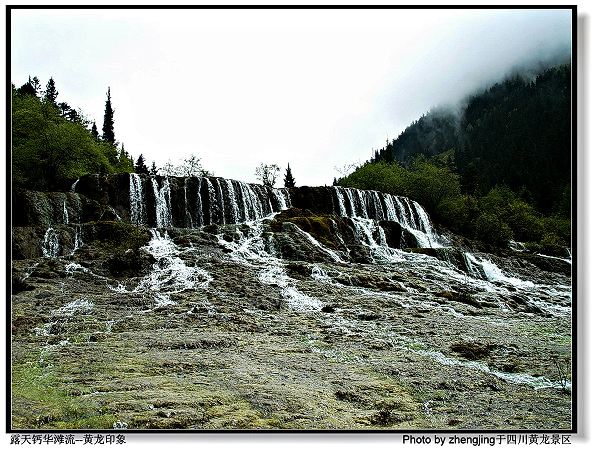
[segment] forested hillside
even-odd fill
[[[565,65],[544,71],[532,81],[516,76],[466,100],[461,110],[441,109],[431,111],[412,124],[384,148],[375,152],[374,157],[353,173],[335,182],[342,186],[375,189],[411,197],[423,204],[436,219],[456,232],[501,245],[513,239],[544,244],[547,249],[570,244],[571,155],[571,66]]]
[[[75,110],[65,102],[57,103],[58,92],[54,80],[50,79],[43,92],[38,81],[35,76],[19,88],[12,87],[12,181],[15,186],[41,190],[50,190],[64,188],[66,183],[88,173],[134,172],[133,162],[121,143],[121,149],[115,140],[109,89],[107,97],[103,130],[103,136],[99,135],[95,122],[88,121],[80,110]]]

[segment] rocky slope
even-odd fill
[[[12,427],[16,429],[130,428],[221,429],[355,429],[570,430],[572,423],[571,358],[571,266],[568,260],[508,251],[492,254],[452,245],[451,238],[434,248],[418,246],[420,236],[385,216],[376,221],[341,215],[334,196],[332,211],[317,207],[314,199],[242,224],[215,223],[191,228],[137,226],[122,220],[53,224],[54,239],[46,239],[49,224],[20,222],[13,232],[12,297]],[[100,201],[76,194],[71,201],[106,209]],[[113,208],[119,216],[132,213]]]

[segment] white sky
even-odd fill
[[[330,185],[341,167],[371,158],[371,152],[399,135],[407,126],[436,105],[453,104],[477,88],[498,81],[515,66],[543,62],[555,54],[570,55],[571,10],[402,9],[286,10],[119,9],[103,10],[80,9],[64,10],[24,9],[11,12],[11,81],[18,87],[27,81],[29,75],[38,77],[43,87],[52,76],[59,92],[58,100],[80,109],[101,129],[108,86],[115,111],[115,136],[135,159],[142,153],[148,165],[155,161],[159,168],[170,159],[175,165],[191,154],[199,156],[204,167],[218,176],[256,183],[254,170],[261,162],[279,165],[282,170],[277,185],[282,186],[283,172],[288,162],[298,185]]]

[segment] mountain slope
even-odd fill
[[[496,84],[489,89],[468,99],[464,108],[459,112],[446,108],[439,108],[431,111],[409,126],[385,148],[375,153],[374,162],[395,160],[405,165],[420,154],[430,157],[451,151],[454,157],[455,170],[460,176],[464,187],[469,180],[472,192],[476,186],[485,194],[496,185],[504,185],[516,192],[526,192],[529,200],[541,213],[564,212],[563,197],[569,189],[571,174],[571,65],[565,65],[547,70],[530,81],[518,76]]]

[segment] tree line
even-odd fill
[[[95,122],[89,121],[80,109],[75,109],[65,102],[57,102],[58,92],[55,81],[51,78],[43,90],[37,77],[29,77],[28,81],[18,88],[12,85],[12,181],[14,185],[39,190],[62,189],[67,181],[76,179],[85,174],[92,173],[134,172],[134,167],[132,158],[115,138],[112,106],[109,87],[107,94],[102,135],[98,132]]]
[[[396,138],[374,153],[372,161],[398,162],[404,164],[421,154],[429,158],[451,151],[453,171],[461,177],[463,187],[473,194],[487,192],[496,186],[503,185],[525,196],[528,202],[543,214],[554,214],[564,209],[564,196],[570,193],[571,177],[571,64],[566,64],[543,71],[534,78],[525,78],[519,74],[466,99],[462,108],[435,108],[410,125]]]
[[[459,234],[503,247],[511,240],[526,242],[532,248],[552,254],[559,254],[571,243],[571,67],[567,65],[546,70],[529,82],[518,75],[466,100],[466,108],[458,114],[454,111],[438,109],[428,113],[405,129],[397,138],[373,154],[371,159],[333,183],[343,186],[377,190],[410,197],[422,204],[436,221]]]
[[[17,88],[12,84],[12,181],[15,186],[38,190],[61,190],[74,180],[87,173],[111,173],[124,172],[153,175],[206,177],[215,175],[203,167],[200,158],[192,154],[175,165],[170,159],[159,169],[154,161],[148,168],[144,155],[140,154],[134,163],[133,159],[121,143],[116,140],[114,117],[110,88],[108,88],[101,135],[95,122],[88,119],[80,109],[71,107],[67,102],[57,102],[59,93],[52,76],[43,89],[38,78],[30,76],[27,82]],[[255,170],[258,181],[270,186],[274,185],[280,169],[278,165],[261,163]],[[285,187],[293,187],[295,182],[288,164],[284,180]]]

